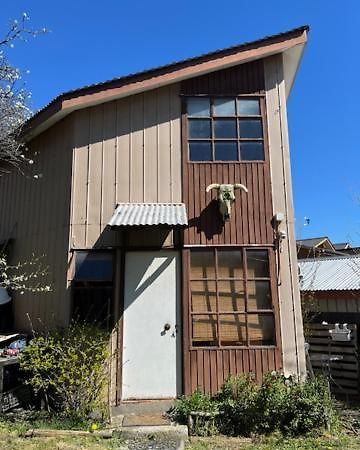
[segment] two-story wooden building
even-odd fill
[[[25,175],[13,173],[0,177],[0,196],[3,213],[0,225],[0,240],[11,240],[11,261],[30,259],[33,253],[45,256],[52,292],[48,294],[25,294],[14,297],[15,326],[19,330],[29,329],[28,314],[34,325],[66,326],[73,317],[97,322],[112,329],[112,346],[119,351],[111,372],[113,405],[127,399],[172,398],[200,387],[209,392],[215,393],[228,375],[252,371],[259,379],[269,370],[279,370],[303,376],[305,372],[304,346],[298,284],[286,104],[306,42],[308,27],[303,27],[287,32],[132,75],[89,86],[60,95],[31,119],[23,130],[35,163]],[[230,218],[220,214],[220,207],[228,206],[234,194]],[[235,189],[241,183],[246,189]]]

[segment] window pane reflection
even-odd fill
[[[245,120],[241,119],[239,122],[240,132],[240,138],[249,138],[251,139],[262,138],[262,127],[261,120],[257,119],[253,120]]]
[[[195,97],[191,98],[187,98],[187,112],[188,116],[210,116],[210,99],[205,97]]]
[[[236,120],[232,119],[218,119],[214,120],[214,135],[215,139],[220,138],[236,138],[237,136],[236,124]]]
[[[213,101],[214,116],[231,116],[235,115],[235,99],[221,98],[215,98]]]
[[[210,161],[213,159],[212,156],[212,150],[211,143],[209,142],[190,142],[189,145],[190,160],[195,161]]]
[[[241,115],[260,115],[259,100],[257,99],[239,99],[238,102],[238,114]]]
[[[215,142],[215,160],[230,161],[234,161],[238,159],[238,157],[237,142],[232,142],[218,141],[220,142]]]
[[[264,159],[264,154],[263,143],[261,142],[241,142],[240,145],[240,150],[241,160],[248,161],[263,161]]]
[[[189,137],[190,139],[195,138],[210,138],[211,136],[211,121],[209,120],[196,119],[192,119],[188,121],[189,125]]]

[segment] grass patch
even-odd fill
[[[260,439],[255,439],[251,441],[241,438],[234,438],[221,436],[211,437],[192,437],[190,443],[186,446],[186,450],[251,450],[341,450],[354,450],[360,448],[360,437],[350,436],[342,434],[338,436],[322,435],[324,436],[310,436],[299,438],[286,438],[279,435],[274,435],[267,437],[263,437]]]
[[[76,418],[66,418],[62,417],[42,411],[20,411],[7,414],[1,417],[0,422],[0,428],[16,430],[20,435],[31,429],[44,429],[67,430],[82,430],[84,431],[89,430],[94,421],[88,420],[83,420]],[[97,428],[99,429],[103,428],[105,424],[102,422],[96,422]]]
[[[42,422],[31,422],[25,421],[21,422],[11,421],[2,418],[0,421],[0,446],[1,450],[47,450],[51,449],[58,450],[117,450],[122,447],[123,442],[122,438],[104,439],[91,435],[87,437],[55,437],[47,438],[43,437],[25,438],[24,435],[25,431],[30,428],[29,424],[38,423]],[[43,428],[52,428],[53,422],[42,421]]]

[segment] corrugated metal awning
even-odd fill
[[[108,225],[112,227],[123,226],[144,226],[148,225],[152,226],[157,225],[183,226],[188,224],[186,209],[185,204],[181,203],[122,203],[117,206],[113,215]]]
[[[360,256],[350,255],[345,257],[318,258],[303,260],[299,261],[300,283],[300,290],[305,291],[356,290],[360,290]]]

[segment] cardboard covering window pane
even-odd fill
[[[228,280],[224,281],[218,281],[219,307],[219,311],[222,312],[241,311],[245,312],[245,299],[244,282],[236,280]]]
[[[248,310],[267,309],[271,309],[272,303],[271,299],[270,282],[268,281],[262,281],[259,280],[255,281],[247,281],[248,301]]]
[[[246,250],[247,260],[247,278],[265,278],[269,277],[269,267],[268,252],[265,250]]]
[[[220,340],[222,345],[247,345],[246,328],[246,322],[244,314],[227,314],[225,315],[220,315]]]
[[[209,281],[206,280],[202,281],[191,281],[191,298],[192,312],[216,312],[216,286],[215,281]]]
[[[211,278],[215,278],[215,260],[213,251],[208,251],[191,251],[191,270],[190,274],[192,279]]]
[[[243,269],[242,254],[240,250],[217,250],[218,264],[218,278],[243,278]]]
[[[205,315],[196,315],[192,317],[192,328],[193,346],[198,344],[203,345],[217,345],[217,316],[209,314]]]

